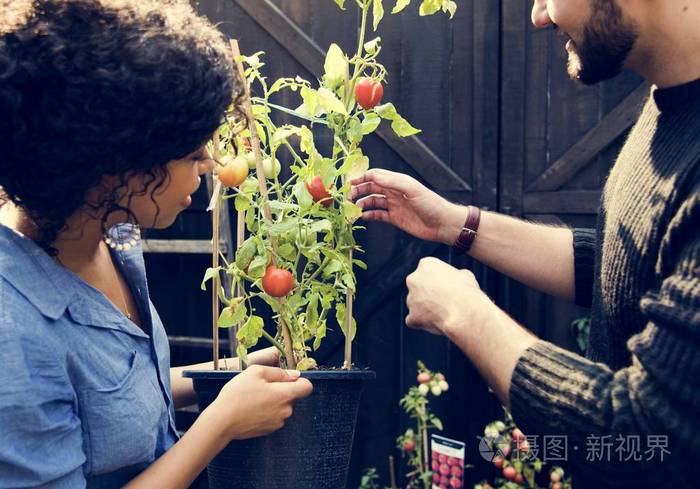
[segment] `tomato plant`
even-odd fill
[[[237,355],[245,360],[249,349],[265,338],[279,349],[282,366],[301,369],[312,368],[315,364],[311,356],[320,345],[329,327],[338,327],[346,337],[344,368],[351,368],[351,348],[357,325],[352,316],[352,301],[356,291],[355,267],[366,267],[357,255],[363,252],[355,240],[356,222],[363,211],[349,200],[350,181],[368,170],[370,163],[362,148],[364,138],[376,131],[384,120],[399,137],[412,136],[420,132],[401,116],[392,102],[380,104],[388,71],[377,59],[382,49],[380,37],[366,40],[370,25],[376,31],[384,15],[384,5],[390,0],[354,0],[362,17],[355,51],[347,54],[336,44],[331,44],[326,55],[323,75],[314,83],[296,75],[272,81],[266,78],[263,52],[235,58],[246,84],[245,111],[232,110],[219,130],[216,148],[226,158],[234,157],[250,174],[243,180],[222,181],[226,187],[216,196],[215,203],[231,198],[245,228],[245,236],[238,246],[235,259],[207,270],[205,281],[224,273],[231,285],[216,291],[225,306],[218,320],[219,327],[236,327]],[[429,15],[442,11],[453,15],[457,5],[452,0],[420,0],[420,15]],[[277,323],[275,335],[266,333],[260,309],[263,303],[270,309]],[[366,80],[374,84],[367,104],[356,102],[355,94],[362,91]],[[392,13],[399,13],[411,4],[411,0],[392,0]],[[286,99],[297,98],[291,107],[277,105],[273,100],[284,91]],[[321,150],[316,142],[320,135],[333,142],[331,148]],[[341,9],[345,9],[346,0],[333,0]],[[279,124],[279,115],[283,115],[292,123]],[[429,388],[442,390],[438,382]]]

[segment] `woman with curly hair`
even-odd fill
[[[221,35],[182,0],[0,0],[0,487],[47,488],[113,487],[184,488],[230,440],[259,436],[278,429],[291,414],[294,400],[311,394],[311,384],[296,373],[258,365],[232,380],[180,441],[174,425],[174,408],[196,401],[191,382],[170,369],[167,336],[148,295],[143,259],[139,243],[140,228],[167,228],[189,204],[203,174],[212,170],[214,162],[204,146],[223,118],[238,84]],[[262,351],[259,363],[274,363],[275,354]]]

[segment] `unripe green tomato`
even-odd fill
[[[448,391],[449,387],[449,385],[445,380],[441,380],[438,385],[442,391]]]
[[[281,170],[281,165],[278,159],[275,157],[274,161],[270,158],[265,158],[262,163],[263,165],[263,170],[266,178],[271,179],[276,178],[279,174]]]
[[[431,388],[431,391],[434,396],[438,396],[441,395],[442,391],[442,390],[439,385],[436,385]]]
[[[423,396],[427,395],[430,389],[428,385],[426,384],[420,384],[418,387],[419,391]]]
[[[506,426],[502,421],[498,421],[494,423],[494,427],[500,432],[501,432],[505,431],[506,427]]]
[[[256,167],[256,162],[255,153],[251,151],[251,152],[246,153],[244,156],[247,162],[249,169],[255,169]]]

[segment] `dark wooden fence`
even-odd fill
[[[563,42],[549,31],[536,31],[529,21],[531,3],[521,0],[461,0],[453,22],[442,16],[420,18],[413,6],[401,15],[389,17],[380,28],[384,49],[381,59],[391,73],[385,96],[423,133],[403,142],[384,132],[368,141],[366,150],[374,166],[410,173],[452,200],[535,220],[578,226],[593,226],[602,183],[647,90],[637,77],[628,74],[596,87],[582,87],[566,78]],[[546,339],[575,349],[569,326],[573,319],[586,315],[586,311],[536,293],[442,247],[417,241],[386,225],[372,224],[359,236],[370,270],[359,273],[357,316],[359,327],[354,362],[377,371],[377,381],[368,387],[364,395],[348,487],[356,487],[363,467],[377,466],[386,481],[388,455],[396,453],[393,440],[407,425],[397,403],[403,392],[415,381],[416,359],[448,375],[452,388],[434,404],[445,425],[445,435],[467,441],[468,462],[476,466],[466,474],[470,483],[493,475],[491,468],[479,458],[476,446],[484,425],[501,414],[500,407],[467,359],[444,339],[405,329],[405,279],[421,257],[432,255],[474,270],[485,290],[514,317]],[[239,39],[243,52],[263,51],[269,78],[301,74],[306,77],[320,76],[325,49],[332,41],[351,51],[359,23],[355,5],[349,0],[347,12],[340,12],[332,0],[201,0],[196,6],[228,35]],[[198,289],[209,258],[195,255],[150,255],[146,258],[153,298],[171,336],[210,336],[209,296]],[[204,193],[174,227],[153,237],[206,239],[210,233]],[[318,356],[321,364],[341,364],[342,336],[334,333]],[[205,348],[173,347],[174,364],[203,361],[211,357],[204,341]]]

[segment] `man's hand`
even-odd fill
[[[407,326],[427,331],[436,334],[451,335],[453,329],[462,326],[467,326],[489,310],[492,304],[480,288],[472,272],[465,270],[459,270],[440,260],[431,257],[422,259],[417,268],[406,280],[408,288],[407,304],[409,313],[406,319]]]
[[[388,222],[418,238],[452,245],[459,236],[467,216],[466,208],[451,203],[426,187],[410,176],[381,169],[371,169],[362,176],[352,181],[351,197],[363,210],[363,220]]]

